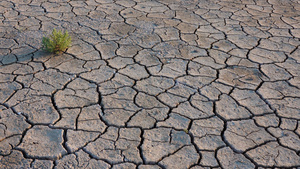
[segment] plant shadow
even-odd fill
[[[11,53],[1,52],[1,49],[0,52],[0,66],[4,66],[13,64],[18,63],[26,64],[27,63],[33,61],[39,62],[43,62],[56,55],[41,49],[39,49],[29,48],[25,46],[25,47],[18,48],[18,49],[13,51],[13,53]]]

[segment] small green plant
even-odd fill
[[[64,51],[70,46],[71,42],[71,38],[66,30],[64,33],[61,30],[57,31],[55,30],[57,29],[53,29],[52,34],[47,37],[43,37],[42,41],[43,47],[43,49],[52,53],[58,54],[59,53]]]

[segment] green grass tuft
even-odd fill
[[[61,30],[57,31],[55,30],[57,29],[53,29],[52,34],[47,37],[43,37],[42,41],[43,47],[43,49],[49,52],[57,54],[66,50],[71,44],[71,38],[66,30],[64,34]]]

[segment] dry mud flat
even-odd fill
[[[300,168],[300,0],[294,0],[112,0],[0,0],[0,168],[59,168],[168,169],[239,168],[243,169],[260,168]],[[45,33],[50,33],[53,28],[69,31],[73,39],[72,46],[62,55],[52,55],[41,50],[41,39]]]

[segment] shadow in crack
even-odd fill
[[[14,50],[13,53],[2,52],[2,49],[0,49],[0,66],[10,65],[16,63],[26,63],[32,61],[44,61],[48,60],[51,56],[54,56],[54,54],[44,51],[41,49],[35,49],[28,46],[23,46],[19,48]]]
[[[32,31],[25,31],[13,30],[15,31],[10,31],[0,32],[0,65],[7,65],[12,64],[18,62],[26,62],[34,60],[34,58],[46,57],[51,54],[44,52],[41,53],[42,43],[42,39],[44,35],[45,35],[43,31],[38,30]]]

